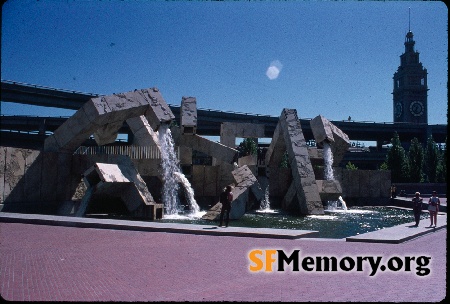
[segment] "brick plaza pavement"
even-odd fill
[[[276,239],[139,231],[70,227],[0,222],[0,292],[3,299],[17,301],[300,301],[343,301],[434,302],[443,300],[446,296],[446,229],[439,230],[400,244],[346,242],[341,240],[297,239]],[[361,272],[321,272],[289,271],[277,273],[252,273],[248,270],[250,263],[247,253],[254,249],[283,249],[288,253],[299,248],[302,256],[381,256],[384,261],[391,257],[431,256],[430,275],[418,277],[414,271],[380,272],[371,277],[368,270]]]

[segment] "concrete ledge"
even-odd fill
[[[406,241],[426,234],[434,232],[441,229],[446,229],[447,223],[447,215],[444,213],[439,213],[437,219],[438,224],[436,228],[432,228],[428,227],[430,223],[430,219],[422,219],[420,222],[418,227],[414,227],[415,222],[408,223],[397,226],[386,228],[371,232],[366,233],[359,235],[345,238],[347,242],[359,242],[382,243],[389,243],[396,244],[401,243]]]
[[[262,228],[228,227],[227,228],[208,225],[201,225],[151,222],[121,220],[88,218],[61,216],[34,214],[25,214],[0,212],[0,222],[22,223],[60,226],[90,228],[127,230],[180,233],[206,235],[248,237],[282,239],[297,239],[302,238],[317,237],[318,231]]]

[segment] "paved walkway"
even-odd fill
[[[300,301],[353,301],[434,302],[443,300],[446,295],[446,215],[439,216],[437,229],[425,228],[429,223],[428,219],[422,221],[419,229],[403,225],[382,230],[377,236],[367,237],[362,241],[319,239],[307,231],[291,234],[275,229],[240,228],[236,227],[220,228],[204,226],[187,229],[183,224],[140,225],[143,222],[65,217],[54,218],[46,216],[9,214],[0,212],[0,292],[3,299],[18,301]],[[295,249],[300,250],[300,271],[294,271],[291,265],[286,267],[286,272],[250,272],[249,267],[257,264],[249,260],[249,253],[255,249],[281,249],[288,255]],[[349,261],[368,256],[382,259],[376,274],[372,276],[369,262],[360,270],[343,271]],[[336,271],[306,271],[320,257],[333,257],[338,260],[340,269]],[[395,244],[387,242],[378,243],[381,234],[409,234]],[[422,276],[417,274],[428,269],[430,274]],[[428,257],[432,258],[429,264],[424,263]]]
[[[397,204],[395,205],[411,208],[412,204],[412,196],[409,197],[397,197],[392,201]],[[445,212],[447,212],[447,198],[443,197],[445,198],[440,197],[440,205],[439,210]],[[423,210],[427,210],[428,204],[428,198],[424,196],[423,200],[424,199],[422,204]]]

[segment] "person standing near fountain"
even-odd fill
[[[429,227],[433,227],[433,219],[434,221],[434,227],[436,227],[437,223],[437,214],[439,211],[440,200],[439,199],[437,196],[436,190],[432,192],[432,197],[430,197],[428,204],[428,210],[430,214],[430,220],[431,222]]]
[[[391,187],[391,198],[396,198],[396,192],[397,192],[395,184],[394,183]]]
[[[413,204],[413,209],[415,221],[415,227],[418,227],[420,221],[420,217],[422,209],[422,204],[423,200],[420,196],[420,193],[416,191],[415,196],[412,200]]]
[[[226,218],[225,223],[227,228],[228,227],[230,214],[231,208],[231,203],[233,200],[233,195],[231,186],[228,185],[221,194],[220,197],[220,201],[222,205],[220,216],[220,223],[219,227],[223,227],[223,220],[225,212],[226,212]]]

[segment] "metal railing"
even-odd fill
[[[128,156],[132,159],[161,159],[161,154],[159,148],[156,146],[132,146],[117,145],[115,146],[80,146],[73,154],[86,155],[124,155]]]

